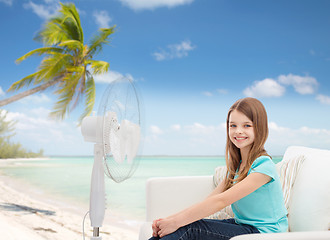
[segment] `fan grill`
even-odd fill
[[[119,130],[123,120],[127,120],[131,123],[135,124],[141,127],[140,102],[139,101],[136,88],[130,80],[126,78],[122,78],[122,79],[112,82],[105,91],[102,98],[98,113],[99,116],[108,116],[103,118],[103,135],[104,157],[105,174],[116,182],[121,182],[130,177],[138,167],[139,161],[139,156],[135,157],[134,161],[128,161],[127,156],[123,158],[120,156],[120,142],[115,141],[120,141]],[[123,161],[118,161],[118,159],[122,159]],[[112,143],[110,148],[109,142]],[[141,138],[139,143],[141,145]]]

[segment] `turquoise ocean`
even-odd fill
[[[148,178],[157,177],[182,176],[190,176],[213,175],[215,167],[225,165],[225,161],[224,157],[218,156],[145,156],[140,158],[138,168],[131,178],[121,183],[116,183],[105,176],[106,186],[107,209],[113,210],[115,212],[135,221],[143,221],[145,217],[145,185]],[[4,166],[0,166],[0,174],[25,182],[39,190],[44,195],[72,203],[76,203],[86,207],[88,211],[90,183],[93,161],[93,157],[73,157],[51,157],[47,160],[18,160]],[[272,157],[275,163],[281,161],[282,157]]]

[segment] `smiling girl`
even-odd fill
[[[229,110],[227,117],[227,133],[226,154],[227,176],[204,201],[198,203],[174,215],[161,219],[155,220],[152,225],[153,231],[153,236],[150,240],[160,239],[165,240],[226,240],[241,234],[260,233],[283,232],[287,231],[288,226],[287,211],[284,204],[283,195],[278,175],[274,164],[264,148],[264,145],[268,136],[268,123],[266,110],[261,102],[254,98],[244,98],[235,102]],[[229,205],[231,205],[234,215],[233,219],[220,220],[202,219],[208,216],[219,211]]]

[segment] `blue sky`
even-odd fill
[[[298,145],[330,149],[330,2],[326,0],[310,1],[301,0],[281,1],[253,0],[249,1],[197,0],[85,0],[73,1],[80,12],[86,43],[99,28],[117,25],[117,31],[113,36],[110,44],[95,59],[110,61],[110,73],[96,78],[97,92],[95,111],[108,81],[120,75],[132,78],[140,90],[143,99],[145,132],[143,154],[208,155],[223,155],[225,140],[225,120],[228,109],[237,99],[248,96],[256,97],[263,102],[268,112],[270,133],[266,148],[272,155],[282,155],[289,145]],[[42,46],[32,38],[42,25],[58,8],[58,2],[51,0],[0,0],[0,24],[1,28],[0,61],[1,70],[0,87],[0,99],[12,96],[6,91],[12,83],[34,72],[42,59],[34,57],[16,65],[15,60],[32,49]],[[55,122],[46,117],[55,101],[51,91],[45,91],[4,107],[10,119],[17,120],[15,141],[21,142],[26,148],[36,151],[43,147],[46,155],[92,155],[93,144],[84,142],[76,122],[83,108],[77,108],[64,122]]]

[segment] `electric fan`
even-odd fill
[[[140,147],[141,133],[141,126],[140,103],[137,91],[132,81],[126,78],[121,79],[111,82],[103,94],[99,108],[96,116],[88,116],[83,119],[81,127],[81,131],[85,141],[94,142],[94,161],[91,180],[90,203],[89,215],[93,229],[93,236],[90,240],[101,240],[99,233],[99,229],[102,225],[105,212],[105,194],[104,173],[110,178],[118,183],[128,179],[134,172],[138,165],[138,159],[136,156]]]

